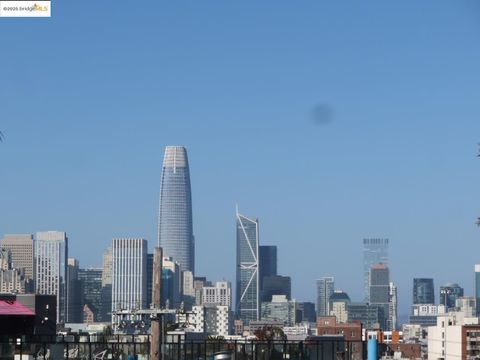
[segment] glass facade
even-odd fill
[[[363,253],[363,265],[364,287],[364,291],[365,301],[370,301],[369,297],[370,295],[369,282],[370,268],[375,264],[382,263],[388,266],[388,248],[389,240],[381,238],[370,238],[363,240],[363,244],[364,248]]]
[[[67,291],[67,268],[68,246],[68,239],[65,232],[51,231],[39,232],[36,234],[35,255],[35,274],[36,278],[35,283],[37,294],[46,295],[56,295],[57,299],[57,323],[64,323],[66,319]]]
[[[265,277],[270,276],[277,276],[277,246],[259,246],[259,271],[260,291],[263,292],[263,281]]]
[[[475,289],[476,307],[476,311],[477,317],[480,317],[480,265],[476,264],[474,270],[475,268]]]
[[[413,304],[435,304],[434,287],[434,280],[431,278],[413,278]]]
[[[334,292],[334,277],[325,277],[317,280],[317,316],[329,316],[329,311],[328,307],[329,303],[329,299]]]
[[[384,316],[380,324],[381,328],[385,330],[391,330],[389,324],[391,324],[390,313],[390,292],[389,269],[383,264],[377,264],[372,267],[370,273],[370,303],[379,307],[382,311]]]
[[[112,262],[113,266],[112,285],[112,311],[121,310],[125,310],[142,309],[146,307],[146,290],[147,248],[147,241],[143,239],[124,238],[126,239],[113,239],[112,246]]]
[[[78,274],[78,279],[80,280],[83,297],[83,305],[87,305],[92,311],[94,315],[94,320],[97,321],[102,322],[102,321],[106,322],[112,320],[109,318],[102,319],[103,300],[102,297],[102,281],[103,269],[79,269]],[[106,301],[111,305],[111,300],[107,297]]]
[[[180,146],[166,146],[161,179],[158,236],[159,246],[162,247],[164,256],[170,257],[180,264],[180,271],[186,270],[194,272],[194,243],[192,217],[191,186],[187,153],[185,148]]]
[[[236,303],[237,317],[243,321],[246,326],[249,322],[259,320],[259,284],[258,261],[258,254],[259,250],[258,241],[259,234],[258,219],[253,220],[238,213],[236,215],[237,221],[236,225],[237,247],[236,291]]]
[[[275,276],[268,276],[264,277],[263,285],[263,289],[261,292],[261,301],[266,302],[271,301],[273,295],[285,295],[288,300],[292,299],[291,298],[291,278],[287,276]]]
[[[459,298],[464,296],[464,289],[454,282],[453,284],[447,284],[445,285],[440,287],[440,304],[445,305],[447,310],[452,309],[456,307],[456,300]]]

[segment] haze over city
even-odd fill
[[[335,275],[335,286],[348,292],[352,299],[362,300],[362,238],[390,238],[390,277],[398,285],[399,314],[409,314],[413,277],[434,277],[436,286],[455,281],[473,296],[474,264],[479,262],[479,230],[474,223],[480,214],[478,143],[480,139],[479,71],[480,55],[480,7],[477,2],[413,1],[390,3],[372,1],[367,4],[307,2],[302,6],[284,1],[245,2],[229,4],[188,1],[183,4],[148,2],[134,9],[98,2],[94,12],[70,2],[57,2],[54,16],[46,22],[0,21],[0,33],[9,32],[2,40],[2,79],[0,83],[1,130],[5,139],[0,145],[1,176],[0,233],[30,233],[47,230],[67,231],[69,238],[69,253],[84,267],[101,265],[101,254],[114,237],[146,237],[151,248],[156,244],[160,180],[165,145],[182,145],[188,149],[192,189],[193,227],[196,243],[196,273],[214,279],[235,280],[235,204],[245,216],[259,217],[261,245],[278,245],[279,274],[292,276],[292,298],[315,302],[316,278]]]

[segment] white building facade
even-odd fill
[[[35,257],[35,285],[37,294],[48,295],[56,295],[57,299],[57,323],[63,323],[66,319],[67,278],[68,239],[65,232],[55,231],[49,231],[45,232],[36,232]]]
[[[202,304],[214,304],[231,307],[231,286],[230,282],[223,281],[221,282],[216,282],[214,286],[207,286],[203,287],[202,292]]]
[[[122,239],[113,239],[112,246],[112,311],[121,310],[132,310],[145,308],[147,304],[147,242],[145,239],[133,238],[124,238]]]

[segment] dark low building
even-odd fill
[[[56,335],[56,325],[57,321],[56,314],[56,295],[21,294],[17,294],[16,297],[17,301],[29,309],[34,313],[34,328],[33,333],[36,335]]]
[[[10,336],[29,335],[33,335],[34,331],[35,313],[30,309],[18,301],[15,295],[5,294],[0,294],[0,336]]]

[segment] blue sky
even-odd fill
[[[279,273],[292,276],[294,297],[314,301],[316,277],[335,275],[337,286],[359,301],[362,294],[362,237],[387,237],[391,239],[391,275],[399,287],[400,313],[407,313],[411,300],[412,277],[434,277],[436,287],[446,282],[459,282],[470,295],[473,290],[473,265],[480,260],[480,230],[473,224],[480,213],[479,182],[480,161],[476,157],[480,133],[480,3],[476,1],[367,1],[355,3],[343,1],[255,1],[227,2],[194,0],[178,2],[147,1],[128,5],[106,0],[86,5],[66,1],[54,2],[52,19],[0,19],[0,127],[6,138],[0,145],[0,234],[64,229],[70,236],[70,255],[78,258],[83,266],[100,265],[101,253],[115,236],[142,236],[153,246],[156,241],[156,224],[162,156],[165,145],[185,145],[189,152],[192,181],[197,272],[213,279],[235,279],[235,202],[245,215],[260,218],[261,243],[279,245]],[[311,115],[316,108],[329,109],[330,121],[320,122]]]

